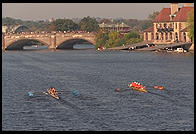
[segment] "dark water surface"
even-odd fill
[[[38,51],[13,51],[3,52],[2,57],[2,130],[46,130],[50,131],[77,130],[115,130],[142,130],[146,131],[151,130],[194,130],[194,58],[193,54],[171,54],[144,52],[108,51],[98,52],[94,50],[65,50],[57,51],[42,50]],[[135,91],[127,90],[127,84],[133,80],[138,81],[144,85],[161,85],[166,88],[162,91],[148,87],[147,90],[154,93],[142,93]],[[42,93],[44,91],[52,85],[63,92],[59,94],[60,100],[55,99]],[[35,91],[34,97],[27,96],[29,91]],[[78,90],[79,96],[74,96],[71,92],[75,90]],[[121,88],[121,92],[115,92],[115,88]]]

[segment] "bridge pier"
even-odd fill
[[[50,44],[49,49],[54,50],[56,49],[56,35],[55,34],[51,34],[50,39]]]

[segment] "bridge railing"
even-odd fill
[[[80,31],[50,31],[52,32],[44,31],[36,31],[32,32],[19,32],[15,33],[15,32],[4,33],[4,35],[14,35],[29,34],[55,34],[59,33],[64,34],[93,34],[96,32],[92,32]]]

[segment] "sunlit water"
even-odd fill
[[[3,52],[2,57],[2,130],[46,130],[50,131],[79,130],[98,131],[102,130],[123,131],[133,130],[138,131],[142,130],[146,131],[150,130],[194,130],[194,56],[191,54],[170,54],[147,52],[109,51],[105,51],[99,52],[92,49],[88,50],[63,50],[51,51],[47,50],[29,51],[11,51]],[[127,84],[133,80],[138,81],[142,84],[148,86],[147,90],[153,93],[142,93],[135,91],[127,90]],[[55,99],[42,93],[52,86],[62,91],[59,100]],[[162,91],[151,88],[152,84],[166,87]],[[28,96],[28,91],[34,91],[35,93],[33,97]],[[72,92],[78,90],[79,96],[74,96]],[[115,88],[120,88],[121,92],[115,92]]]

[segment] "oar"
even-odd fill
[[[156,89],[163,90],[165,88],[162,86],[156,86],[158,85],[151,86],[147,85],[147,87],[152,87]]]
[[[148,91],[146,92],[148,93],[160,96],[166,98],[170,98],[163,95],[155,93]]]
[[[29,91],[28,94],[31,98],[32,97],[36,94],[34,93],[40,93],[49,94],[46,92],[41,92]]]
[[[116,88],[115,91],[118,92],[123,92],[129,90],[131,89],[129,88],[124,88],[123,90],[119,88]]]
[[[46,92],[40,92],[32,91],[32,90],[28,92],[28,95],[31,97],[35,95],[35,93],[43,93],[48,95],[48,93]],[[58,94],[62,94],[62,92],[60,91],[58,91],[57,90]]]
[[[30,91],[28,93],[29,96],[34,96],[34,93]]]

